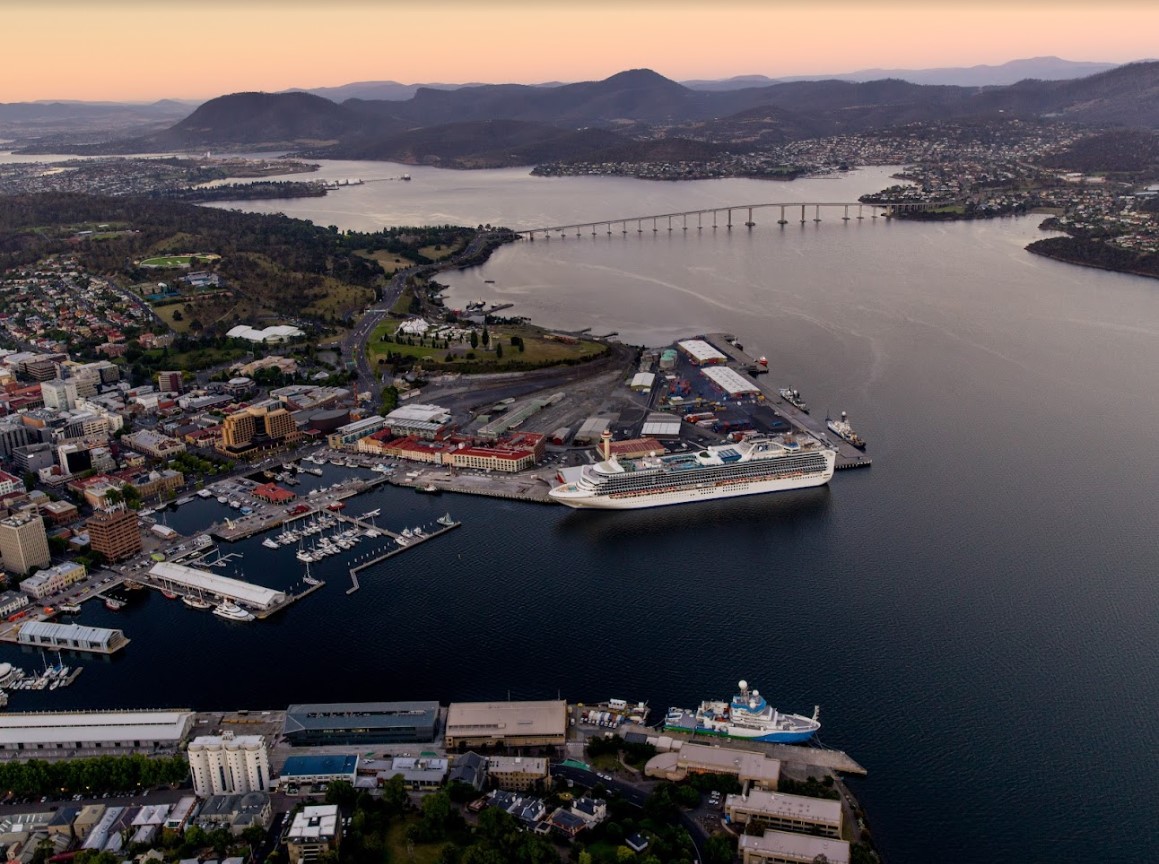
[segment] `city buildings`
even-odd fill
[[[447,750],[503,745],[510,747],[561,746],[565,743],[567,724],[567,705],[563,700],[469,703],[452,703],[448,710],[445,740]]]
[[[136,513],[123,509],[111,511],[99,511],[86,521],[85,526],[90,536],[90,542],[93,550],[102,554],[107,561],[116,562],[135,556],[142,551],[143,547]]]
[[[524,757],[492,756],[487,759],[487,772],[498,788],[510,791],[528,791],[539,787],[537,792],[550,787],[551,783],[547,759],[542,757]]]
[[[86,575],[86,569],[82,564],[74,562],[63,562],[57,565],[40,570],[22,581],[20,587],[21,591],[38,600],[55,594],[84,579]]]
[[[260,735],[236,735],[229,730],[219,736],[199,736],[190,743],[187,750],[195,793],[203,797],[215,794],[239,793],[268,790],[270,785],[270,771],[267,746]]]
[[[51,562],[43,520],[35,511],[26,511],[0,520],[0,561],[5,569],[21,574],[27,574],[34,567],[47,567]]]
[[[220,451],[233,457],[247,457],[253,453],[277,449],[297,442],[301,438],[291,414],[285,408],[259,405],[240,410],[226,417],[222,424],[222,437]]]
[[[319,860],[324,852],[337,851],[341,838],[341,828],[337,805],[315,805],[306,807],[295,815],[286,837],[287,848],[290,864],[310,864]]]
[[[432,701],[408,702],[302,704],[292,705],[287,708],[283,737],[294,746],[313,746],[331,744],[360,746],[364,744],[426,742],[434,741],[438,730],[439,704]]]
[[[85,755],[174,752],[188,733],[193,721],[193,712],[183,709],[164,710],[10,713],[0,714],[0,758],[70,758]]]
[[[743,835],[738,840],[738,849],[743,864],[816,864],[819,860],[831,864],[850,864],[850,844],[845,841],[803,834],[769,830],[765,830],[761,836]]]
[[[728,794],[725,799],[725,813],[730,822],[741,826],[751,824],[780,831],[809,833],[838,840],[841,835],[842,813],[840,801],[752,789],[745,795]]]

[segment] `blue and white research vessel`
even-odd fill
[[[738,685],[739,692],[729,701],[704,701],[694,713],[688,709],[670,708],[663,727],[667,730],[780,743],[800,743],[810,740],[820,728],[818,707],[812,717],[782,713],[769,705],[756,689],[750,689],[746,681],[741,680]]]

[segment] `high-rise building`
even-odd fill
[[[270,773],[267,748],[261,736],[255,735],[237,736],[227,730],[222,736],[199,736],[188,745],[188,755],[195,793],[200,796],[265,791],[269,789]]]
[[[34,510],[20,513],[0,520],[0,559],[5,569],[22,574],[28,573],[32,567],[48,567],[51,561],[44,524],[40,516]]]
[[[85,525],[90,537],[90,543],[93,550],[102,554],[107,561],[117,561],[126,559],[140,553],[143,548],[141,535],[138,525],[137,515],[132,511],[121,509],[112,511],[99,511],[87,520]]]
[[[72,380],[58,379],[43,381],[40,386],[45,408],[61,411],[69,411],[75,408],[78,394],[77,383]]]
[[[222,450],[235,454],[261,447],[275,447],[294,442],[299,435],[296,425],[291,414],[284,407],[253,406],[228,416],[222,423]]]

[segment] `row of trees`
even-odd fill
[[[0,762],[0,788],[11,791],[14,795],[57,795],[70,792],[98,793],[108,791],[173,784],[184,782],[189,776],[188,764],[182,755],[148,757],[138,754],[123,756],[109,756],[53,762],[33,759],[25,762]]]

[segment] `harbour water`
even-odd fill
[[[311,568],[328,586],[277,618],[236,626],[152,594],[118,613],[86,608],[80,622],[123,627],[134,643],[111,662],[94,661],[67,691],[14,695],[9,709],[188,704],[198,707],[275,707],[299,700],[554,698],[640,698],[660,709],[728,695],[739,677],[752,682],[780,709],[803,713],[822,705],[822,741],[849,751],[870,773],[855,784],[888,861],[1147,860],[1157,829],[1150,770],[1159,747],[1158,510],[1159,282],[1044,261],[1022,250],[1039,233],[1037,217],[973,223],[838,222],[776,227],[770,214],[753,230],[572,237],[504,247],[482,268],[444,276],[452,306],[480,296],[552,327],[619,332],[628,343],[661,344],[692,332],[727,331],[770,360],[770,378],[799,390],[815,411],[844,411],[868,442],[874,468],[838,475],[828,488],[652,511],[599,513],[386,488],[350,502],[354,513],[380,507],[385,528],[421,524],[450,509],[464,528],[360,575],[362,590],[351,596],[339,555]],[[422,222],[493,223],[516,228],[762,201],[848,200],[888,184],[885,169],[789,184],[731,181],[678,184],[599,178],[535,179],[520,171],[457,173],[365,163],[334,163],[325,175],[368,178],[411,172],[412,183],[365,183],[321,198],[245,204],[351,228]],[[301,579],[292,549],[266,550],[256,538],[237,545],[247,577],[278,587]],[[219,504],[197,500],[168,517],[178,531],[209,521]]]

